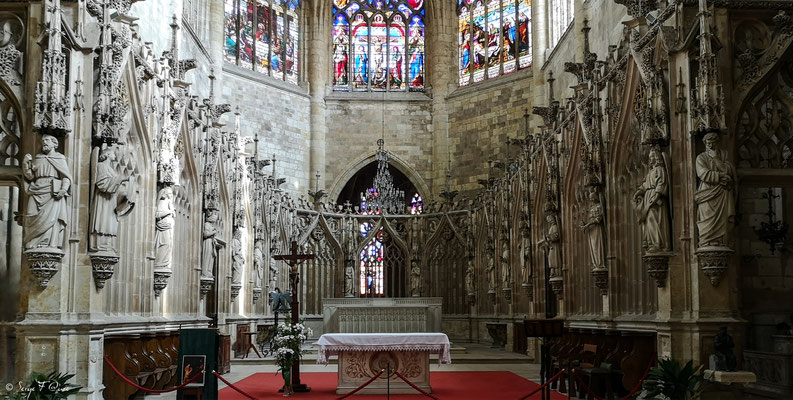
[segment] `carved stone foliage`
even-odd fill
[[[61,0],[44,0],[44,28],[42,46],[44,47],[42,65],[42,76],[36,87],[35,96],[34,119],[34,127],[42,132],[50,132],[62,135],[72,132],[73,122],[71,118],[72,108],[66,78],[69,74],[66,64],[67,55],[64,51],[62,40],[63,35],[61,27],[62,23],[61,6]]]
[[[627,7],[628,14],[635,18],[645,17],[648,12],[656,10],[656,0],[614,0],[615,3],[623,5]]]
[[[740,115],[737,130],[738,168],[793,168],[793,69],[789,64],[782,66],[779,72],[769,77],[767,83],[750,99],[745,103]]]

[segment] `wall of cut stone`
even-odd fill
[[[427,97],[421,94],[411,93],[409,97],[416,100],[402,100],[382,102],[382,95],[374,93],[359,97],[354,94],[339,93],[326,98],[326,117],[327,133],[326,137],[327,175],[325,181],[332,195],[335,188],[341,189],[347,181],[343,178],[352,171],[353,165],[367,157],[373,157],[377,147],[377,140],[381,138],[384,129],[385,148],[413,169],[427,185],[431,185],[432,157],[432,124],[431,105]],[[420,186],[415,177],[403,170],[418,188]]]
[[[524,70],[507,76],[459,89],[448,96],[450,150],[452,155],[452,187],[465,192],[471,192],[481,188],[477,181],[487,177],[489,159],[504,161],[507,157],[507,138],[523,138],[525,134],[524,114],[532,105],[534,79],[531,70]],[[511,157],[517,156],[520,150],[515,146],[510,146]]]
[[[310,129],[308,96],[302,88],[285,86],[285,84],[251,71],[244,70],[233,65],[225,64],[221,78],[222,84],[217,94],[219,103],[229,103],[239,107],[241,132],[245,136],[259,135],[259,154],[262,159],[276,155],[276,175],[287,179],[283,189],[304,194],[308,190],[309,174],[308,165],[310,150],[309,145]],[[222,121],[227,124],[226,130],[234,130],[234,112],[225,115]]]

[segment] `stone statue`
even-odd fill
[[[468,258],[465,278],[466,290],[468,295],[475,295],[475,287],[474,283],[475,279],[474,273],[475,275],[474,256],[469,256]]]
[[[109,252],[116,253],[115,244],[115,239],[118,235],[119,217],[131,211],[134,201],[128,201],[127,195],[130,191],[122,186],[129,181],[129,177],[117,173],[113,164],[116,159],[115,146],[94,149],[98,154],[98,158],[95,163],[93,173],[93,181],[91,201],[90,234],[89,252]]]
[[[669,251],[671,249],[669,239],[670,231],[668,201],[668,183],[666,166],[661,151],[656,147],[651,147],[649,154],[649,160],[650,168],[643,183],[639,186],[634,196],[634,200],[639,216],[639,221],[642,231],[642,247],[649,253]]]
[[[236,229],[233,235],[231,245],[231,250],[232,262],[231,266],[232,276],[232,283],[236,284],[240,284],[240,274],[243,268],[245,260],[242,247],[242,232],[240,229]]]
[[[489,293],[495,293],[497,286],[497,280],[495,266],[495,262],[494,247],[490,239],[486,249],[487,265],[485,271],[488,281],[489,289]]]
[[[155,214],[155,254],[154,269],[170,269],[172,257],[173,237],[173,231],[175,223],[175,213],[173,203],[173,192],[171,187],[166,187],[161,189],[158,195],[158,202]]]
[[[42,150],[34,159],[30,154],[26,154],[23,160],[22,170],[25,180],[25,191],[28,196],[27,206],[23,220],[25,228],[23,238],[26,249],[46,248],[63,249],[64,241],[64,233],[69,217],[69,212],[66,201],[73,180],[65,157],[56,151],[58,140],[50,135],[42,135]]]
[[[714,133],[709,133],[702,138],[707,149],[696,157],[696,171],[700,182],[694,197],[697,208],[697,224],[699,235],[699,247],[712,246],[726,246],[730,227],[734,220],[735,210],[735,197],[734,186],[736,178],[734,166],[727,160],[727,152],[717,148],[718,134]]]
[[[216,260],[218,255],[218,251],[222,246],[217,237],[219,230],[218,224],[219,218],[219,214],[217,210],[208,210],[205,219],[203,231],[202,257],[201,260],[201,278],[213,278],[214,274],[213,272]]]
[[[264,254],[263,250],[264,240],[262,239],[258,239],[254,241],[254,249],[253,253],[254,267],[256,271],[255,282],[254,287],[258,288],[262,288],[264,269]],[[262,228],[257,226],[257,231]]]
[[[545,238],[546,245],[548,246],[548,261],[551,278],[561,276],[561,268],[558,244],[560,240],[560,233],[556,215],[552,213],[546,215],[546,220],[548,224],[548,229]]]
[[[603,211],[597,190],[590,190],[589,195],[589,199],[591,203],[588,213],[588,217],[586,221],[582,221],[580,225],[582,229],[586,232],[590,251],[591,268],[596,270],[605,268],[603,253]]]
[[[346,261],[345,273],[344,278],[344,289],[345,297],[355,297],[355,282],[354,278],[355,270],[355,259],[349,258]]]
[[[728,334],[727,327],[720,327],[719,331],[714,338],[714,353],[710,358],[710,369],[717,371],[736,371],[737,363],[734,353],[734,349],[735,345],[732,337]]]
[[[415,259],[411,261],[410,280],[410,294],[412,297],[416,297],[420,296],[421,282],[421,273],[419,265],[419,260]]]
[[[512,281],[511,276],[510,256],[509,247],[509,242],[506,237],[502,237],[501,244],[501,254],[500,259],[501,267],[502,283],[505,288],[509,287]]]
[[[21,34],[24,28],[21,21],[16,17],[7,17],[0,20],[0,77],[9,83],[10,85],[17,86],[21,85],[22,79],[20,71],[21,58],[22,54],[17,48],[21,41]]]

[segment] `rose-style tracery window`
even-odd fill
[[[333,0],[333,88],[338,91],[422,91],[424,87],[425,72],[424,59],[424,0]]]

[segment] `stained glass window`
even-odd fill
[[[415,215],[421,214],[423,210],[423,200],[421,196],[417,193],[416,192],[411,200],[411,203],[410,214]]]
[[[517,70],[532,67],[531,30],[531,0],[458,0],[458,43],[459,65],[459,85],[464,86],[511,73]]]
[[[549,34],[550,44],[552,48],[554,48],[566,31],[573,19],[574,0],[549,0],[549,12],[550,30]]]
[[[425,75],[424,54],[424,0],[333,0],[333,88],[338,91],[423,91]]]
[[[299,48],[299,26],[300,0],[224,0],[225,23],[224,32],[224,57],[226,61],[294,84],[298,84]]]

